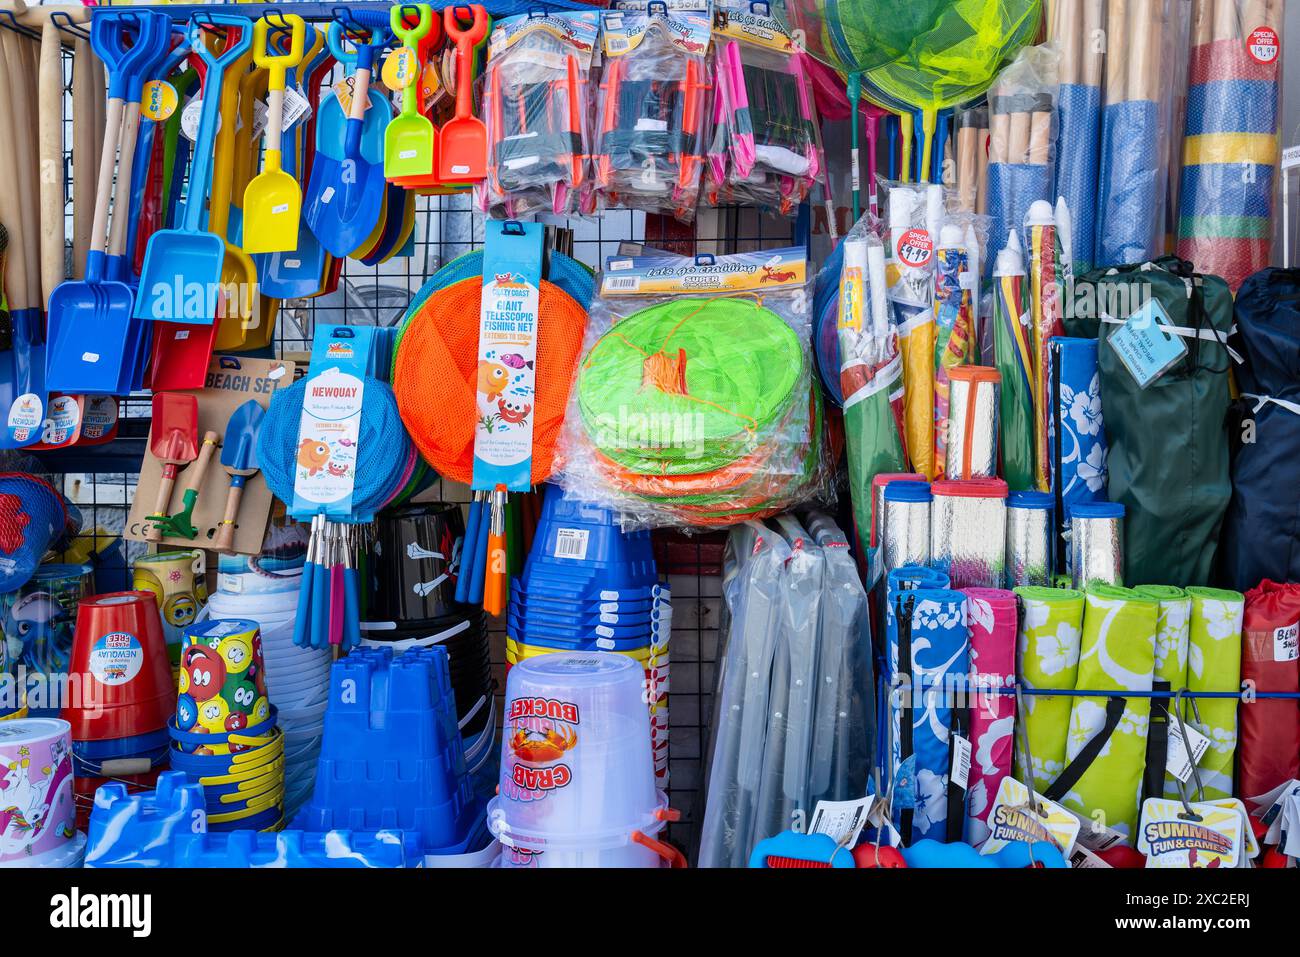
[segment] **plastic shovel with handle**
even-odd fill
[[[228,421],[222,446],[220,462],[231,478],[224,513],[214,544],[217,550],[227,554],[232,552],[241,498],[246,481],[259,470],[256,452],[257,439],[265,414],[263,407],[256,400],[248,400],[235,410]]]
[[[444,123],[439,135],[437,170],[441,181],[448,183],[462,183],[482,180],[487,174],[487,127],[473,112],[474,47],[487,36],[489,20],[485,7],[475,4],[467,6],[449,6],[444,11],[444,31],[449,41],[455,42],[457,63],[456,110],[454,118]],[[469,12],[472,23],[468,29],[460,29],[461,14]]]
[[[285,87],[287,70],[302,63],[306,37],[306,23],[300,16],[276,13],[274,17],[276,27],[290,30],[290,47],[287,53],[273,53],[268,44],[268,33],[272,24],[267,16],[259,19],[254,29],[254,59],[256,64],[268,70],[268,113],[263,170],[249,184],[244,193],[244,223],[243,246],[248,253],[270,253],[294,250],[297,241],[302,202],[301,188],[296,180],[282,168],[282,143]]]
[[[402,111],[389,123],[385,135],[384,176],[389,179],[406,176],[423,176],[437,169],[435,154],[437,140],[432,122],[418,111],[418,68],[417,75],[409,78],[410,82],[402,89]],[[429,3],[396,5],[390,10],[390,27],[403,45],[413,51],[418,49],[421,40],[431,29],[434,15]],[[412,29],[406,26],[407,13],[418,13],[418,21]]]
[[[72,393],[114,393],[122,376],[132,315],[133,292],[125,282],[109,280],[107,268],[107,240],[110,199],[128,81],[137,64],[151,54],[148,44],[139,42],[148,20],[138,12],[124,11],[94,17],[91,27],[92,47],[108,71],[108,94],[104,145],[99,170],[93,220],[84,280],[60,283],[50,298],[48,321],[47,388]],[[134,45],[126,47],[127,23],[137,26]]]
[[[155,520],[166,516],[179,467],[194,460],[197,455],[197,396],[185,393],[159,392],[154,395],[152,402],[152,419],[150,435],[150,453],[162,463],[162,472],[150,525],[145,534],[148,540],[157,541],[162,539],[162,529]]]
[[[190,23],[190,45],[207,66],[198,134],[196,138],[185,210],[180,228],[161,230],[149,237],[134,314],[140,318],[207,326],[215,323],[225,252],[224,238],[204,230],[205,201],[211,190],[217,128],[220,114],[222,81],[227,68],[237,62],[250,47],[250,20],[241,16],[197,13]],[[212,53],[202,36],[204,26],[227,26],[225,47],[219,55]]]
[[[317,149],[305,201],[305,220],[324,247],[335,257],[349,256],[372,232],[382,214],[385,184],[382,149],[376,155],[365,148],[378,138],[381,145],[392,115],[385,97],[367,95],[376,54],[385,47],[391,38],[387,25],[371,27],[369,42],[356,42],[354,53],[346,51],[343,25],[335,20],[328,28],[328,43],[335,59],[355,70],[351,100],[342,129],[336,120],[344,114],[336,96],[332,96],[321,109],[316,138]]]

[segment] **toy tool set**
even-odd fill
[[[1065,869],[1283,869],[1300,857],[1300,273],[1294,267],[1284,4],[1270,0],[611,0],[36,5],[0,0],[0,866],[120,868],[1035,869],[1034,899]],[[541,890],[507,908],[529,932],[583,913],[584,900]],[[370,920],[375,908],[320,912],[298,932]],[[384,920],[400,929],[409,909],[385,900]],[[998,882],[963,883],[974,904]],[[899,896],[901,920],[925,901]]]

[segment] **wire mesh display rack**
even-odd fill
[[[669,797],[684,819],[670,828],[669,838],[689,848],[701,809],[697,807],[713,688],[722,606],[720,571],[723,535],[656,534],[656,555],[668,577],[675,602],[671,646]],[[275,356],[306,359],[317,324],[391,325],[398,321],[415,291],[443,264],[481,245],[484,230],[483,216],[471,207],[470,196],[427,196],[417,198],[414,244],[410,257],[398,257],[373,268],[352,260],[345,262],[337,291],[314,299],[287,300],[281,306],[272,347]],[[46,473],[82,512],[83,533],[77,549],[66,560],[90,560],[99,592],[130,587],[130,564],[147,551],[144,543],[127,542],[121,536],[147,442],[150,397],[146,392],[123,397],[120,437],[104,446],[43,453],[0,453],[0,467]],[[659,248],[684,256],[765,250],[791,244],[797,229],[796,220],[761,216],[755,210],[733,207],[701,211],[692,227],[630,210],[612,210],[590,220],[553,220],[572,231],[574,257],[595,268],[608,256],[628,251],[628,243]],[[71,257],[72,203],[78,186],[72,179],[71,52],[64,46],[65,223]],[[465,486],[439,481],[420,497],[467,504],[469,495]],[[504,632],[500,625],[492,630],[492,657],[499,695],[504,689]],[[284,9],[307,13],[309,18],[329,17],[328,8],[319,4],[286,3]],[[16,21],[0,17],[0,29],[23,30]],[[157,7],[177,18],[185,16],[185,7]],[[65,20],[55,24],[69,34],[83,29]],[[277,9],[271,4],[230,10]],[[308,7],[327,10],[312,17]]]

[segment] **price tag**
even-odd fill
[[[1267,65],[1275,62],[1278,58],[1280,51],[1280,43],[1277,31],[1270,27],[1264,26],[1252,30],[1247,40],[1246,47],[1248,55],[1258,63]]]
[[[287,87],[284,92],[282,129],[286,131],[310,116],[311,110],[310,104],[306,96],[298,87]]]
[[[928,264],[933,254],[933,241],[928,231],[923,228],[910,228],[901,235],[898,241],[895,252],[897,260],[903,265],[913,268],[920,268]]]
[[[1198,765],[1211,743],[1210,738],[1203,734],[1190,723],[1185,723],[1186,733],[1192,748],[1191,755],[1187,751],[1178,719],[1174,717],[1169,723],[1166,771],[1181,782],[1186,783],[1192,776],[1194,767]]]
[[[839,846],[851,848],[855,845],[870,816],[870,811],[874,798],[869,795],[859,799],[850,801],[818,801],[808,827],[809,833],[826,834],[836,841]]]
[[[1107,340],[1139,387],[1144,389],[1155,381],[1186,354],[1187,348],[1180,336],[1163,329],[1173,324],[1158,300],[1151,299],[1125,320],[1121,326],[1110,334]]]

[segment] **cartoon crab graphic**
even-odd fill
[[[566,726],[562,731],[551,728],[544,731],[523,728],[517,729],[510,740],[511,750],[519,760],[536,763],[544,763],[557,760],[577,745],[577,735],[572,727]]]

